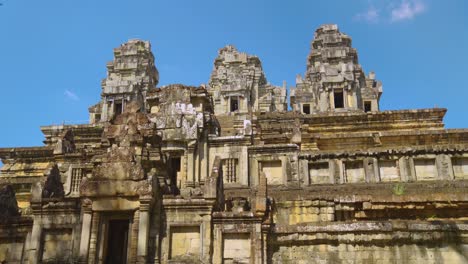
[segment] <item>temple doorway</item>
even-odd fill
[[[126,219],[116,219],[114,220],[109,220],[107,236],[107,242],[105,264],[127,264],[128,239],[129,235],[128,236],[130,221]]]

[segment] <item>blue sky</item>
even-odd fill
[[[296,74],[304,74],[307,56],[314,31],[320,24],[337,23],[342,31],[350,35],[366,73],[373,70],[385,86],[381,102],[381,110],[419,108],[444,107],[449,109],[445,121],[448,128],[468,127],[467,111],[468,86],[465,78],[468,74],[468,1],[405,0],[385,1],[374,0],[288,1],[263,0],[209,1],[180,0],[162,1],[138,0],[130,1],[60,0],[52,1],[0,0],[0,97],[1,128],[0,133],[0,147],[42,145],[43,136],[39,129],[41,125],[68,123],[85,123],[88,118],[87,107],[99,101],[101,80],[106,76],[106,63],[113,58],[112,50],[129,39],[138,38],[151,41],[160,75],[160,85],[179,83],[197,85],[208,81],[218,49],[228,44],[234,44],[238,49],[260,57],[269,82],[280,86],[284,80],[293,87]]]

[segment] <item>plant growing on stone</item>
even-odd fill
[[[393,190],[392,190],[394,195],[398,195],[399,196],[404,194],[405,192],[405,187],[402,183],[398,183],[394,185]]]

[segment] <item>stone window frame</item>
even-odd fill
[[[235,157],[227,157],[229,158],[224,158],[221,160],[221,164],[223,169],[223,181],[226,180],[223,184],[238,184],[241,182],[239,170],[240,170],[239,158]],[[228,165],[224,163],[231,161],[229,162],[231,162],[230,166],[231,170],[227,167]],[[234,181],[228,181],[227,182],[228,178],[234,178]],[[232,175],[233,170],[234,171],[234,175]],[[225,171],[225,165],[227,169]]]
[[[90,168],[88,167],[89,166],[73,164],[69,166],[69,168],[66,173],[66,180],[64,184],[63,183],[64,186],[65,196],[76,197],[80,196],[79,195],[79,186],[84,178],[87,177],[87,173]],[[76,170],[81,170],[81,178],[78,182],[78,186],[77,190],[73,191],[74,187],[73,171]]]

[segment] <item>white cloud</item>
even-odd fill
[[[403,0],[400,4],[391,10],[391,21],[394,22],[412,19],[417,15],[422,13],[426,10],[426,6],[422,1],[418,0]]]
[[[374,23],[378,22],[380,16],[379,12],[380,11],[375,8],[376,7],[370,6],[368,10],[359,14],[355,15],[355,19],[369,22]]]
[[[427,6],[424,0],[402,0],[394,1],[382,0],[378,1],[374,0],[368,0],[368,6],[367,10],[357,14],[353,18],[358,21],[363,21],[368,23],[391,22],[398,22],[406,20],[410,20],[427,10]]]
[[[75,93],[67,89],[68,90],[65,90],[64,94],[67,98],[72,100],[75,101],[79,101],[80,99]]]

